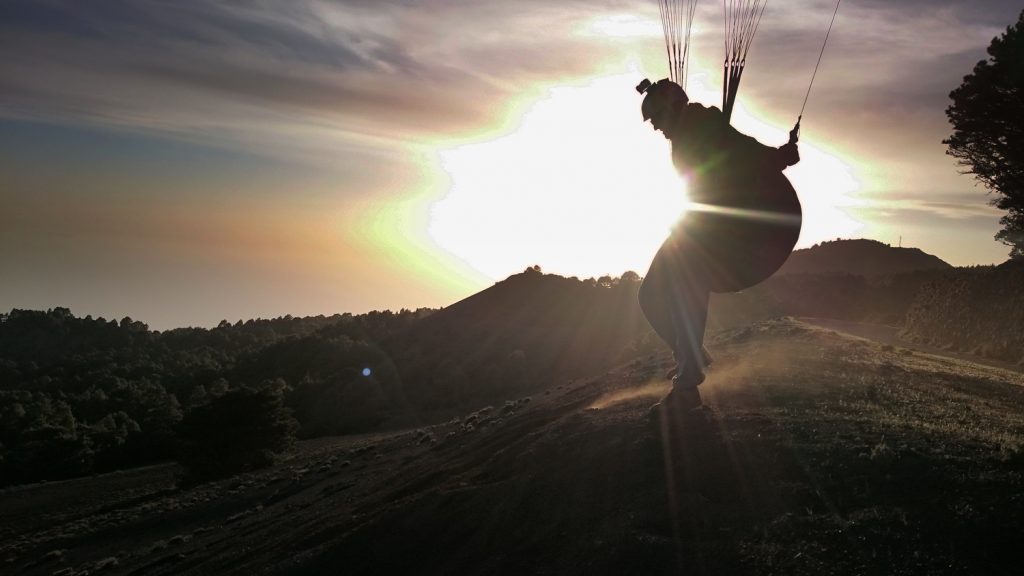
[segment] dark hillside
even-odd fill
[[[915,248],[902,248],[867,239],[853,239],[824,242],[808,249],[795,250],[777,275],[798,274],[844,274],[860,276],[875,276],[899,274],[927,270],[949,269],[953,266],[934,256]]]
[[[401,374],[407,399],[426,411],[459,409],[510,398],[531,392],[549,383],[602,372],[621,358],[639,337],[650,330],[637,305],[638,276],[628,273],[621,278],[600,283],[544,274],[535,269],[529,269],[434,314],[413,326],[408,331],[385,342],[384,347],[391,352]]]
[[[902,323],[921,286],[955,269],[947,263],[916,248],[897,248],[872,240],[858,239],[826,242],[793,253],[780,271],[764,282],[740,293],[718,295],[714,297],[710,325],[712,329],[728,328],[782,315],[817,317],[896,325]]]
[[[829,318],[894,325],[901,325],[912,303],[923,285],[944,276],[949,271],[936,269],[881,276],[864,276],[841,274],[795,274],[777,275],[751,289],[736,294],[716,295],[713,304],[711,321],[713,329],[728,328],[783,315]]]
[[[1024,263],[1010,261],[997,267],[982,267],[961,269],[945,274],[924,286],[907,314],[903,337],[927,344],[1013,362],[1024,362]]]

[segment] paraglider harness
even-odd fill
[[[676,83],[666,78],[654,83],[645,78],[637,87],[638,92],[646,95],[640,109],[645,121],[667,113],[672,115],[674,121],[680,117],[690,118],[690,122],[683,122],[692,126],[692,130],[708,138],[710,144],[726,150],[747,151],[743,156],[746,164],[780,171],[799,162],[799,154],[796,144],[798,139],[796,126],[790,133],[790,139],[786,144],[778,148],[764,146],[733,128],[718,110],[689,103],[689,99],[684,90]]]

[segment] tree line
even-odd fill
[[[199,452],[196,435],[207,437],[206,447],[212,448],[217,435],[209,426],[246,431],[245,420],[267,424],[287,437],[342,433],[372,426],[388,418],[383,391],[397,378],[386,354],[375,343],[433,312],[425,310],[276,319],[222,322],[214,329],[185,328],[159,332],[127,317],[119,321],[76,317],[65,307],[44,311],[16,310],[0,315],[0,485],[67,478],[174,459]],[[244,444],[235,439],[233,453],[246,454]]]

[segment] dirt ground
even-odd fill
[[[708,345],[716,359],[702,388],[705,409],[653,418],[648,407],[667,391],[664,357],[644,357],[591,379],[558,383],[529,398],[512,399],[436,426],[384,434],[305,441],[290,459],[271,469],[188,489],[174,487],[175,466],[167,465],[65,482],[20,487],[0,492],[0,571],[4,574],[610,574],[1017,574],[1024,556],[1020,551],[1024,513],[1024,375],[1014,371],[925,353],[888,342],[877,343],[788,318],[720,334]]]

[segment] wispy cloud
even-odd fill
[[[524,87],[541,78],[560,78],[590,72],[596,47],[570,34],[573,23],[600,4],[432,2],[264,2],[248,4],[205,2],[168,2],[144,1],[90,4],[68,1],[40,3],[13,1],[0,6],[0,49],[10,56],[0,61],[0,113],[9,116],[97,123],[252,143],[298,132],[325,139],[365,136],[414,140],[429,135],[462,133],[497,120],[498,111]]]
[[[360,135],[409,139],[476,130],[499,119],[501,109],[530,86],[591,75],[597,62],[638,47],[576,32],[587,20],[607,14],[637,14],[656,18],[655,2],[616,0],[581,2],[374,1],[272,0],[252,3],[129,1],[94,2],[12,0],[0,5],[0,47],[7,56],[0,62],[0,113],[10,116],[84,121],[232,139],[245,142],[273,140],[275,131]],[[935,124],[949,92],[1017,9],[1015,1],[997,0],[970,3],[924,0],[895,3],[872,0],[843,6],[810,105],[837,130],[891,123],[893,114],[916,128]],[[768,5],[743,87],[747,96],[782,110],[798,110],[833,6],[832,1],[811,1]],[[718,5],[703,2],[698,18],[697,57],[714,63],[721,48]]]

